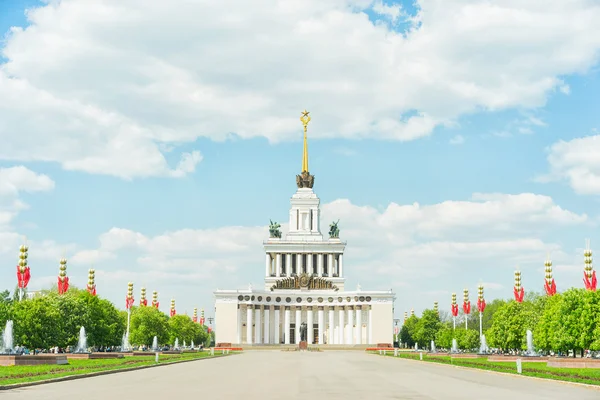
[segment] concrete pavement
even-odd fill
[[[374,355],[353,351],[305,352],[249,351],[241,355],[187,363],[30,387],[0,392],[2,400],[76,400],[148,399],[193,398],[260,400],[276,399],[281,400],[358,399],[463,400],[468,399],[501,400],[520,398],[529,400],[600,399],[600,391],[547,380],[537,380],[413,361]]]

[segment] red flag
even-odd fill
[[[465,314],[470,314],[471,309],[471,305],[470,301],[463,303],[463,310]]]
[[[458,316],[459,309],[458,304],[452,304],[451,306],[451,310],[452,314],[454,317]]]
[[[58,293],[62,295],[63,294],[67,292],[69,287],[69,279],[66,275],[64,278],[58,277],[57,285],[58,287]]]
[[[597,281],[595,269],[592,273],[591,277],[588,277],[586,273],[584,271],[584,282],[586,289],[592,291],[596,291],[597,285]]]
[[[29,282],[30,278],[30,268],[29,266],[25,267],[20,267],[22,266],[17,265],[17,269],[18,287],[22,289],[26,288]]]
[[[477,304],[478,309],[480,313],[483,313],[485,309],[486,305],[485,299],[478,299]]]
[[[522,286],[518,291],[515,287],[514,290],[514,294],[515,300],[519,303],[523,302],[524,296],[524,289]]]

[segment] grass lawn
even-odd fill
[[[578,368],[562,368],[548,367],[545,363],[535,362],[525,362],[526,358],[522,358],[522,375],[549,379],[589,384],[596,385],[600,385],[600,369]],[[488,370],[505,373],[517,374],[516,366],[516,362],[489,362],[486,358],[470,359],[461,359],[457,358],[453,359],[449,356],[440,356],[430,357],[425,353],[423,353],[423,361],[450,365]],[[419,354],[415,353],[399,352],[398,358],[419,360]],[[394,357],[393,351],[386,354],[388,356]],[[377,351],[372,353],[379,354]]]
[[[0,367],[0,387],[13,384],[31,382],[74,375],[86,374],[93,372],[141,367],[155,364],[155,357],[152,352],[150,356],[129,356],[119,359],[94,359],[90,360],[80,359],[70,359],[68,365],[48,365],[26,366],[12,366]],[[175,363],[182,361],[210,357],[210,352],[204,351],[205,352],[162,355],[159,356],[159,364]],[[221,352],[217,351],[215,357],[222,356]]]

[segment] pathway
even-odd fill
[[[279,400],[360,399],[461,400],[470,399],[503,400],[517,398],[532,400],[574,399],[581,400],[600,399],[600,391],[552,381],[538,380],[453,367],[353,352],[331,351],[321,353],[266,351],[249,351],[243,354],[211,360],[204,360],[168,366],[31,387],[0,392],[2,400],[54,400],[159,399],[188,398],[247,400]]]

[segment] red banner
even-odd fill
[[[471,309],[471,305],[470,301],[463,303],[463,312],[466,314],[470,314]]]
[[[176,311],[175,309],[171,309],[170,312],[170,316],[172,317],[176,315]]]
[[[587,275],[584,271],[584,280],[585,288],[588,290],[592,291],[596,291],[597,285],[596,271],[592,271],[592,273],[591,278],[587,276]]]
[[[478,311],[481,313],[483,313],[485,309],[486,305],[485,299],[478,299],[477,303]]]
[[[69,287],[69,278],[65,276],[64,278],[58,277],[57,283],[58,289],[58,293],[62,295],[63,294],[67,292]]]
[[[453,317],[454,317],[458,316],[459,310],[458,304],[452,304],[451,306],[451,310]]]
[[[126,308],[129,309],[133,306],[134,302],[134,298],[132,296],[131,298],[127,297],[126,300]]]
[[[22,268],[22,267],[17,265],[17,269],[18,287],[22,289],[26,288],[30,280],[30,267],[26,267]]]
[[[518,303],[522,303],[524,298],[524,289],[522,286],[518,291],[516,287],[513,289],[515,299]]]
[[[548,296],[552,296],[556,294],[556,285],[554,279],[551,279],[551,281],[550,285],[546,279],[545,284],[545,290]]]
[[[142,299],[144,300],[140,300],[140,306],[147,306],[147,299]]]

